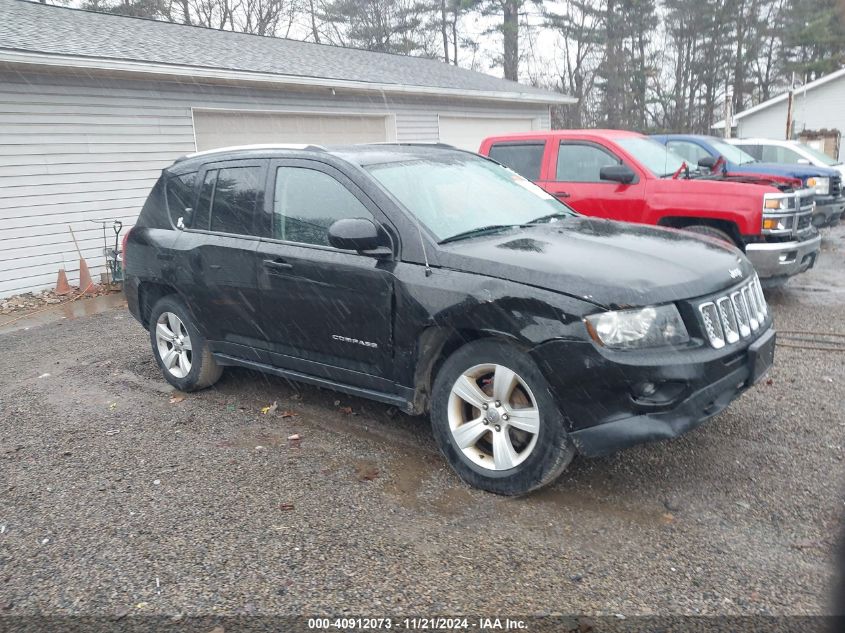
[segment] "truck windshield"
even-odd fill
[[[641,137],[621,137],[613,140],[656,176],[661,177],[670,176],[679,170],[686,161],[680,156],[662,144],[652,139]],[[697,165],[689,165],[689,169],[696,169]]]
[[[836,166],[842,163],[835,160],[826,154],[804,143],[799,143],[796,144],[807,154],[808,154],[823,165],[828,166]]]
[[[478,157],[456,153],[373,165],[366,167],[373,177],[441,241],[490,229],[552,221],[559,216],[577,215],[575,212],[523,177],[510,170]]]
[[[744,164],[756,162],[755,158],[738,147],[727,143],[718,139],[712,138],[710,142],[714,149],[730,163],[741,165]]]

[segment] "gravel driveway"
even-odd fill
[[[817,614],[830,612],[829,593],[833,578],[832,553],[841,527],[845,394],[845,354],[780,346],[770,378],[700,429],[674,441],[642,446],[600,460],[576,460],[555,486],[525,498],[509,500],[468,488],[456,479],[437,452],[426,419],[405,416],[389,407],[241,370],[228,370],[215,388],[187,396],[170,391],[153,362],[147,335],[122,307],[0,334],[0,606],[3,614],[256,614],[345,612],[363,614],[549,613],[626,614]],[[779,330],[845,332],[845,227],[826,235],[821,266],[769,296]]]

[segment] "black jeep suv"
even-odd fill
[[[645,441],[677,436],[719,412],[770,368],[775,345],[770,316],[755,272],[741,252],[721,242],[681,232],[581,217],[522,177],[487,158],[441,146],[375,145],[339,147],[293,146],[230,148],[189,155],[163,170],[125,244],[126,292],[131,313],[149,330],[153,351],[167,381],[183,391],[214,385],[226,365],[247,367],[395,405],[412,414],[430,413],[434,436],[450,464],[470,484],[501,494],[521,494],[552,481],[577,453],[592,457]]]

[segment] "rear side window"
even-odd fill
[[[210,222],[210,210],[217,178],[218,170],[214,169],[206,172],[204,176],[196,209],[194,212],[191,227],[195,229],[208,230]]]
[[[605,182],[600,177],[600,171],[602,167],[620,164],[620,160],[602,149],[591,145],[562,143],[559,148],[556,172],[556,180],[567,182]]]
[[[514,144],[507,144],[497,144],[492,146],[489,152],[489,157],[510,168],[529,180],[535,181],[540,180],[542,161],[546,143]]]
[[[328,228],[337,220],[351,218],[375,219],[369,211],[344,185],[328,174],[313,169],[297,167],[278,167],[276,174],[273,225],[273,236],[278,239],[307,244],[328,246]]]
[[[213,193],[211,209],[211,231],[247,235],[253,234],[256,209],[263,197],[263,180],[264,168],[257,167],[239,167],[218,169],[217,179]]]
[[[168,180],[166,188],[166,195],[168,208],[172,223],[176,225],[180,216],[186,224],[188,223],[187,210],[193,207],[194,202],[197,173],[193,172],[176,177],[172,177]]]

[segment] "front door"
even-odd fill
[[[321,162],[302,159],[273,161],[267,187],[267,235],[258,245],[262,321],[271,360],[277,366],[370,388],[388,390],[386,379],[392,360],[392,308],[394,287],[393,262],[331,247],[328,242],[328,228],[335,221],[345,218],[367,218],[380,225],[386,221],[369,198],[338,170]]]
[[[548,180],[542,184],[544,189],[579,212],[588,215],[616,220],[634,222],[641,221],[644,198],[644,184],[638,177],[631,185],[601,179],[600,172],[602,167],[620,164],[624,162],[609,149],[594,143],[582,141],[562,141],[551,161],[549,168]]]

